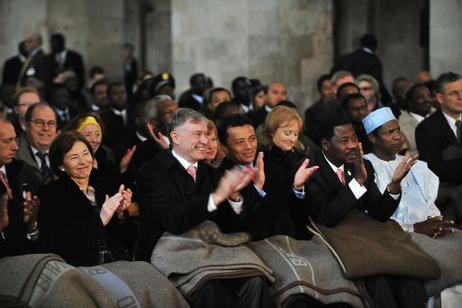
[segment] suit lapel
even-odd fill
[[[453,131],[449,125],[442,111],[440,110],[436,112],[438,112],[438,117],[444,136],[446,136],[450,142],[455,143],[457,142],[457,139]]]

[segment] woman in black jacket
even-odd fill
[[[304,196],[304,184],[308,179],[317,169],[317,167],[307,168],[308,162],[306,155],[300,149],[299,136],[303,126],[303,120],[295,109],[285,106],[276,106],[267,117],[265,123],[261,142],[265,149],[264,156],[265,182],[264,191],[279,196],[279,203],[270,216],[274,218],[272,223],[274,229],[298,239],[310,239],[312,235],[308,233],[305,226],[309,215],[309,208]]]
[[[118,191],[111,198],[107,195],[111,192],[107,187],[107,181],[103,181],[98,171],[93,168],[94,155],[91,146],[84,136],[77,132],[69,131],[58,136],[51,145],[49,154],[51,167],[55,173],[60,175],[58,179],[46,185],[40,196],[41,204],[38,220],[40,232],[39,241],[42,251],[55,253],[61,256],[69,263],[75,266],[90,266],[122,259],[129,259],[127,247],[135,241],[135,234],[134,229],[130,222],[126,220],[126,209],[131,200],[132,193],[121,185]]]

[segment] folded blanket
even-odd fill
[[[151,263],[177,287],[186,298],[194,300],[195,292],[206,282],[213,279],[226,279],[259,276],[266,277],[270,282],[274,282],[274,277],[271,270],[246,245],[238,245],[249,240],[248,235],[239,233],[222,235],[215,223],[206,221],[195,228],[180,235],[174,235],[166,233],[158,240],[151,257]],[[212,235],[209,231],[213,230]]]
[[[353,282],[343,277],[338,264],[320,237],[315,235],[310,241],[301,241],[293,239],[287,236],[278,235],[261,241],[249,243],[248,245],[262,260],[266,264],[273,270],[276,281],[271,287],[272,294],[278,307],[286,307],[292,296],[297,295],[304,294],[325,304],[342,302],[350,304],[353,307],[363,307],[360,293]]]
[[[142,262],[117,262],[95,267],[77,268],[67,264],[58,256],[49,254],[28,255],[7,257],[0,259],[0,307],[7,307],[127,307],[189,307],[186,301],[167,279],[148,263]]]
[[[412,233],[411,238],[423,251],[429,255],[436,261],[440,268],[442,273],[439,277],[435,279],[427,280],[425,284],[428,296],[432,296],[436,295],[443,290],[454,285],[462,283],[462,231],[456,229],[454,233],[449,234],[437,239],[433,239],[425,235],[417,233]]]
[[[410,235],[402,230],[400,226],[394,221],[381,222],[376,220],[365,213],[357,211],[349,214],[343,218],[341,222],[331,229],[311,222],[311,231],[320,234],[327,241],[333,254],[337,259],[346,278],[359,278],[379,274],[387,274],[430,279],[439,277],[441,273],[437,263],[417,245],[411,239]]]

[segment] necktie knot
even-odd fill
[[[196,181],[196,178],[197,170],[196,166],[192,165],[191,165],[186,169],[188,173],[192,176],[194,181]]]
[[[340,168],[339,167],[336,171],[336,174],[338,179],[342,184],[343,185],[345,184],[344,171]]]

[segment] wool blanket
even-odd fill
[[[64,262],[60,257],[50,254],[33,254],[28,255],[5,257],[0,260],[0,307],[123,307],[189,307],[188,303],[166,278],[150,264],[145,262],[129,262],[121,261],[94,267],[76,268]]]
[[[355,211],[345,216],[339,224],[332,228],[328,228],[311,221],[311,231],[325,238],[333,254],[339,263],[345,277],[350,279],[359,278],[380,274],[384,274],[413,277],[427,279],[433,279],[440,276],[441,271],[436,261],[415,244],[408,233],[403,231],[395,221],[380,222],[363,212]]]

